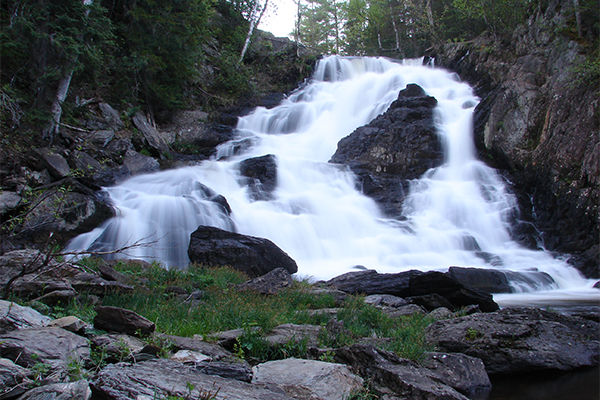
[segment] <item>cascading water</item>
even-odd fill
[[[160,260],[168,266],[188,265],[187,250],[190,234],[200,225],[209,225],[249,235],[268,238],[289,254],[299,265],[299,275],[327,279],[351,270],[358,265],[384,272],[397,272],[410,269],[445,270],[451,265],[487,268],[493,266],[518,271],[543,271],[551,275],[556,283],[535,293],[581,299],[598,298],[592,284],[564,262],[544,252],[525,249],[510,239],[508,222],[517,204],[494,171],[475,159],[471,129],[472,111],[478,100],[469,87],[447,71],[421,65],[420,60],[400,63],[380,58],[351,58],[330,57],[320,60],[312,80],[273,109],[258,108],[250,115],[240,118],[237,127],[239,139],[221,146],[215,158],[195,166],[134,177],[115,187],[105,188],[120,214],[97,229],[73,239],[68,250],[112,250],[145,238],[157,241],[151,246],[131,249],[127,256]],[[356,190],[355,178],[348,168],[327,162],[335,152],[338,141],[386,110],[408,83],[416,83],[438,100],[437,113],[438,129],[446,154],[445,165],[429,171],[413,184],[404,205],[405,220],[399,221],[386,219],[373,201]],[[242,159],[274,154],[277,161],[277,187],[269,201],[253,201],[237,167]],[[218,200],[218,194],[225,197],[232,211],[229,217]],[[508,303],[525,299],[512,294],[495,297]],[[247,148],[237,155],[238,148]]]

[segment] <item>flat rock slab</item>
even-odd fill
[[[452,354],[432,352],[428,354],[420,365],[428,369],[427,375],[434,379],[438,379],[448,385],[471,398],[474,397],[480,398],[485,393],[489,393],[492,388],[490,380],[485,370],[485,366],[480,359],[457,353]]]
[[[51,322],[51,318],[45,316],[29,307],[24,307],[12,302],[0,300],[0,334],[5,333],[19,329],[33,328],[46,326]]]
[[[161,359],[134,364],[126,363],[112,364],[101,370],[92,382],[93,389],[105,399],[119,400],[164,398],[168,396],[197,399],[203,394],[212,393],[215,400],[246,400],[250,399],[273,400],[290,400],[283,390],[275,386],[258,385],[201,373],[193,367],[167,359]],[[191,394],[189,387],[193,387]]]
[[[44,363],[51,367],[53,372],[57,372],[59,376],[66,371],[69,363],[76,362],[88,363],[90,359],[90,347],[87,339],[60,328],[43,327],[45,328],[24,329],[0,335],[0,351],[3,357],[7,358],[24,367],[31,368],[37,363]]]
[[[59,383],[41,386],[33,389],[29,391],[19,398],[21,400],[89,400],[92,396],[92,392],[87,381],[83,380],[66,383]]]
[[[298,343],[305,341],[308,347],[316,347],[318,344],[318,337],[323,328],[323,327],[315,325],[283,324],[272,329],[265,338],[268,343],[272,346],[282,346],[292,342]]]
[[[11,360],[4,358],[0,358],[0,398],[4,398],[3,395],[10,391],[18,385],[19,385],[33,373],[27,369],[16,364]]]
[[[240,291],[252,291],[256,293],[267,295],[273,295],[281,290],[292,286],[293,281],[289,272],[283,268],[276,268],[266,274],[250,280],[237,286]]]
[[[94,325],[97,329],[101,329],[111,331],[121,332],[133,335],[147,335],[155,331],[155,324],[147,319],[130,310],[129,310],[116,307],[104,306],[102,307],[96,307],[97,314],[94,319]]]
[[[479,358],[484,362],[487,372],[491,374],[503,374],[549,370],[569,370],[580,367],[597,365],[600,354],[598,336],[600,325],[596,322],[577,317],[571,317],[534,308],[507,308],[496,312],[475,314],[460,318],[438,321],[428,327],[426,333],[427,340],[435,344],[441,351],[460,353]]]
[[[420,366],[409,360],[399,358],[392,353],[378,349],[372,345],[364,344],[356,344],[349,347],[340,348],[335,351],[335,360],[349,365],[362,376],[369,377],[376,386],[383,392],[392,393],[401,399],[424,400],[442,399],[447,400],[467,400],[468,398],[453,388],[429,370]]]
[[[361,390],[363,386],[363,379],[352,373],[346,365],[303,359],[290,358],[284,360],[270,361],[253,367],[254,377],[252,383],[275,384],[283,388],[289,396],[297,399],[316,400],[346,400],[352,392]]]

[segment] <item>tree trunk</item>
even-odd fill
[[[76,56],[70,58],[65,67],[64,72],[59,82],[51,109],[51,123],[44,129],[43,136],[44,139],[48,139],[52,142],[55,134],[59,133],[60,121],[62,114],[62,105],[66,99],[77,61],[78,57]],[[93,0],[83,0],[83,4],[86,6],[93,4]],[[85,10],[86,15],[89,14],[89,10]]]
[[[260,12],[257,18],[256,15],[260,7],[260,3],[261,2],[257,1],[253,10],[250,16],[250,24],[249,29],[240,57],[238,61],[239,66],[242,62],[248,47],[250,43],[253,32],[256,26],[258,26],[268,6],[269,0],[266,0],[264,6]]]
[[[395,33],[396,49],[396,50],[400,51],[400,45],[399,34],[394,16],[393,10],[391,4],[391,2],[389,7],[390,9],[390,15],[393,27]]]
[[[573,0],[575,11],[576,22],[578,34],[582,39],[584,35],[583,31],[581,15],[580,10],[579,0]]]

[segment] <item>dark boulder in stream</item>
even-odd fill
[[[190,261],[208,265],[228,265],[247,274],[251,278],[261,276],[277,268],[283,268],[290,273],[296,273],[298,269],[296,262],[272,242],[268,239],[253,237],[223,230],[218,228],[206,226],[200,226],[191,236],[188,254]]]
[[[249,195],[251,199],[256,201],[261,200],[269,200],[272,198],[271,193],[276,189],[277,183],[277,161],[275,155],[269,154],[264,156],[251,158],[244,160],[239,163],[240,174],[246,178],[246,183],[249,189]]]
[[[441,165],[443,160],[442,147],[435,128],[433,115],[437,100],[431,96],[427,96],[422,88],[415,84],[408,84],[406,88],[399,93],[398,99],[394,101],[386,112],[378,116],[368,124],[357,129],[338,143],[338,149],[329,162],[346,164],[361,178],[363,192],[378,202],[384,212],[392,216],[399,216],[401,212],[401,205],[408,188],[408,181],[419,177],[429,169]]]
[[[498,306],[493,300],[491,295],[478,290],[467,287],[447,274],[433,271],[425,272],[413,270],[392,274],[380,274],[373,270],[350,272],[331,279],[327,282],[329,286],[348,293],[356,294],[360,293],[368,295],[379,294],[384,294],[404,297],[412,303],[421,305],[430,310],[442,306],[453,309],[457,309],[469,305],[478,305],[483,312],[492,312],[498,310]]]

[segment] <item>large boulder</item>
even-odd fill
[[[0,335],[0,351],[3,357],[7,358],[19,365],[27,368],[31,368],[40,363],[47,365],[54,379],[62,379],[66,374],[70,364],[76,363],[87,364],[91,362],[90,347],[87,339],[65,330],[58,328],[45,327],[41,328],[22,329]]]
[[[335,351],[335,360],[349,365],[362,376],[368,376],[379,392],[392,394],[401,398],[409,398],[413,400],[430,400],[435,399],[458,400],[467,400],[468,398],[449,385],[439,376],[409,360],[399,358],[392,353],[378,349],[370,345],[357,344],[349,347],[340,348]],[[446,380],[452,382],[451,378]]]
[[[202,373],[193,367],[171,360],[162,359],[158,360],[142,362],[137,364],[123,363],[113,364],[106,367],[98,373],[92,382],[92,389],[103,398],[119,400],[131,399],[177,397],[200,398],[204,395],[207,399],[211,395],[218,399],[239,400],[255,399],[272,400],[286,400],[290,399],[282,390],[276,387],[266,387],[262,385],[255,385],[240,381]]]
[[[426,339],[437,346],[441,351],[461,353],[482,359],[489,374],[500,374],[530,372],[548,370],[569,370],[580,367],[598,365],[600,354],[598,335],[600,324],[578,317],[573,317],[534,308],[507,308],[493,313],[479,313],[459,318],[438,321],[428,327],[426,333]]]
[[[446,274],[434,271],[424,272],[413,270],[392,274],[380,274],[373,270],[350,272],[334,278],[327,282],[328,286],[353,294],[361,293],[366,295],[383,294],[398,296],[405,298],[414,304],[420,305],[430,310],[440,307],[446,307],[452,309],[457,309],[469,305],[478,305],[482,311],[489,312],[497,310],[498,306],[493,300],[491,295],[465,286]]]
[[[250,278],[261,276],[277,268],[284,268],[290,273],[296,273],[298,269],[294,260],[272,242],[267,239],[249,236],[223,230],[218,228],[206,226],[201,226],[191,234],[190,243],[188,253],[191,262],[215,266],[228,265],[247,274]]]
[[[277,183],[277,167],[276,156],[269,154],[264,156],[251,158],[244,160],[239,163],[240,174],[246,178],[246,183],[249,190],[249,197],[253,200],[270,200],[272,197],[271,193],[276,189]]]
[[[346,365],[312,360],[289,358],[284,360],[269,361],[253,367],[253,383],[272,384],[281,386],[289,397],[305,399],[345,400],[354,392],[362,391],[363,379],[352,373]]]
[[[95,308],[96,314],[94,318],[94,326],[98,329],[127,333],[133,335],[137,335],[146,336],[154,332],[155,328],[155,324],[144,317],[130,310],[117,307],[105,306],[101,306]]]
[[[21,400],[47,400],[51,399],[60,400],[89,400],[92,396],[92,392],[87,381],[85,380],[79,380],[79,381],[63,383],[58,383],[46,385],[34,388],[19,398]]]
[[[433,110],[437,103],[436,99],[427,95],[421,87],[415,84],[410,84],[400,92],[398,97],[384,114],[380,115],[368,124],[357,129],[338,143],[338,148],[329,162],[347,164],[362,180],[362,189],[365,194],[375,199],[386,213],[392,216],[400,216],[402,209],[402,202],[407,191],[408,181],[419,177],[430,168],[441,165],[443,161],[443,154],[440,141],[436,132],[433,115]]]
[[[144,139],[144,145],[148,147],[153,154],[160,157],[169,150],[167,143],[164,137],[142,113],[138,112],[132,119],[135,126],[142,134]]]
[[[0,300],[0,334],[20,329],[43,327],[47,325],[51,322],[51,318],[45,316],[29,307],[24,307],[12,302]]]

